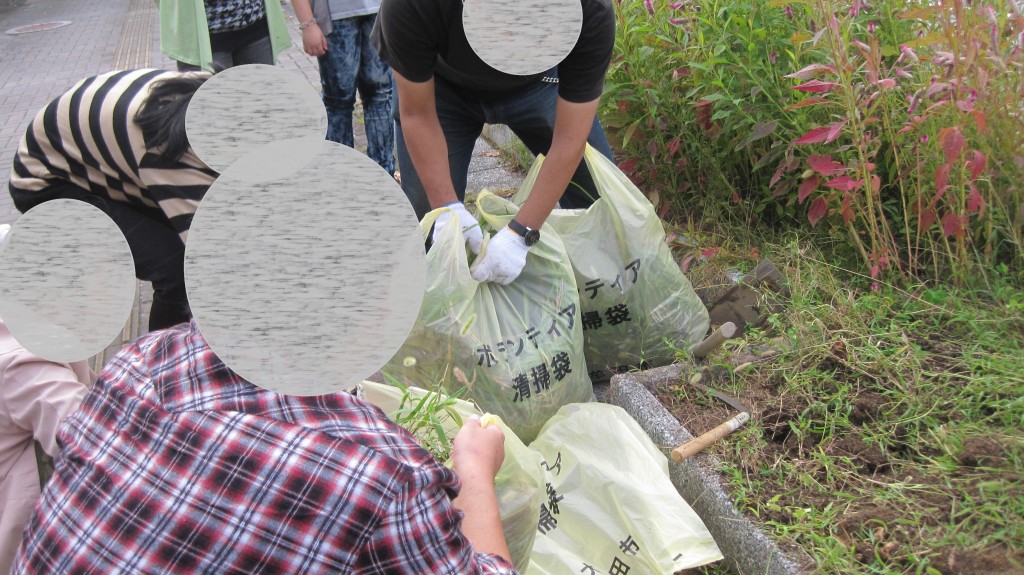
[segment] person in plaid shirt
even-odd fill
[[[495,425],[483,429],[476,418],[467,422],[454,441],[454,471],[443,466],[377,408],[345,392],[313,397],[286,396],[260,388],[235,375],[212,351],[193,322],[142,337],[111,360],[78,411],[68,419],[59,434],[62,452],[20,546],[13,573],[238,574],[272,573],[515,574],[501,527],[493,481],[504,457],[502,432]]]

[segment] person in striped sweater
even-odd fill
[[[83,79],[40,111],[30,124],[15,155],[8,187],[16,208],[23,213],[44,202],[56,199],[73,199],[88,202],[105,212],[122,230],[132,251],[137,277],[152,283],[154,293],[149,318],[149,330],[158,330],[188,321],[191,315],[186,296],[183,267],[185,243],[192,216],[217,173],[204,164],[190,148],[185,132],[185,115],[190,98],[211,75],[205,72],[180,73],[157,70],[116,71]]]

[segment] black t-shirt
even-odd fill
[[[462,21],[463,0],[382,0],[371,39],[381,55],[399,74],[413,82],[425,82],[436,74],[466,90],[468,94],[481,98],[497,97],[537,81],[543,75],[521,76],[501,72],[484,63],[476,54],[467,40]],[[614,43],[615,21],[610,0],[581,0],[583,21],[580,36],[575,46],[558,66],[559,94],[565,100],[577,103],[592,101],[601,95]]]

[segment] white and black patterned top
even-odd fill
[[[266,16],[266,11],[264,0],[204,0],[205,8],[208,24],[208,28],[211,33],[220,33],[243,29],[257,22]]]

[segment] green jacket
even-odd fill
[[[159,10],[161,51],[172,59],[189,64],[200,66],[205,70],[212,72],[212,51],[203,0],[155,0]],[[291,40],[280,0],[265,0],[267,21],[269,29],[272,48],[275,57],[291,45]]]

